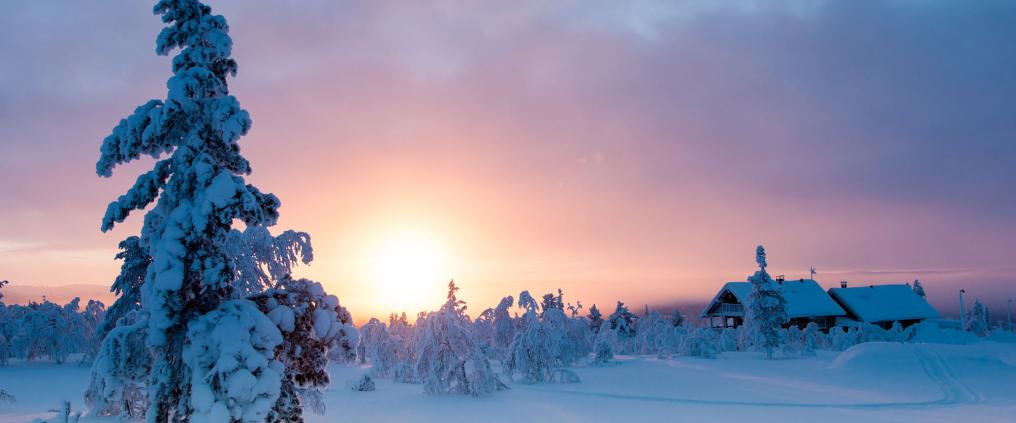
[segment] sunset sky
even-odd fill
[[[754,247],[767,246],[772,273],[804,278],[813,264],[822,285],[923,281],[933,303],[950,313],[960,287],[1000,308],[1016,291],[1016,1],[469,2],[207,1],[229,20],[239,72],[229,85],[255,123],[240,145],[255,169],[247,181],[282,198],[279,231],[290,228],[311,233],[316,259],[296,274],[320,281],[358,317],[434,308],[443,301],[446,281],[454,277],[474,313],[526,288],[537,295],[562,287],[567,300],[609,309],[617,299],[638,307],[707,301],[724,281],[742,280],[754,270]],[[148,2],[127,0],[14,1],[0,1],[0,277],[16,286],[109,285],[120,267],[113,259],[118,241],[139,231],[141,213],[106,235],[98,229],[103,212],[152,162],[149,158],[118,169],[109,180],[94,175],[100,143],[120,119],[151,98],[165,98],[170,58],[154,55],[155,38],[162,25]]]

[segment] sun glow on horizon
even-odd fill
[[[443,291],[452,274],[448,252],[435,236],[419,231],[406,231],[392,234],[383,238],[371,248],[365,261],[366,267],[366,274],[373,288],[375,298],[384,299],[384,306],[392,311],[404,311],[411,314],[421,310],[428,309],[428,305],[439,302],[444,298]]]

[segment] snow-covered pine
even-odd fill
[[[259,309],[245,306],[242,298],[270,286],[268,282],[287,272],[296,259],[306,262],[311,258],[307,234],[288,232],[273,238],[266,230],[277,222],[279,199],[243,182],[252,169],[236,143],[249,130],[252,121],[228,90],[227,77],[236,74],[237,64],[231,57],[232,42],[225,19],[197,0],[159,0],[153,10],[166,24],[156,40],[156,54],[167,55],[176,49],[166,100],[150,100],[121,121],[103,143],[95,171],[101,176],[111,176],[113,168],[147,155],[157,159],[152,170],[140,175],[131,189],[107,207],[101,230],[108,231],[134,211],[147,209],[138,245],[151,257],[141,289],[141,310],[148,325],[147,342],[155,357],[147,389],[150,397],[149,421],[160,422],[186,420],[186,416],[222,413],[219,404],[228,404],[229,414],[241,413],[235,419],[261,418],[265,399],[278,397],[280,392],[258,391],[254,398],[242,391],[243,398],[228,398],[236,391],[220,386],[210,386],[202,374],[211,372],[192,350],[190,360],[183,360],[188,332],[201,337],[213,333],[207,326],[209,319],[258,324],[255,332],[220,333],[221,339],[190,339],[190,344],[259,351],[268,347],[271,336],[259,329],[264,321],[271,322]],[[272,390],[270,367],[256,367],[266,374],[262,388]],[[238,219],[247,227],[242,237],[231,226]],[[212,376],[225,378],[227,369],[216,369]],[[263,345],[234,345],[240,342],[259,342]],[[350,351],[356,344],[342,345]],[[202,398],[190,398],[192,392]]]
[[[603,323],[602,315],[600,311],[594,303],[589,310],[589,314],[588,315],[590,330],[595,333],[598,333]]]
[[[451,280],[446,303],[437,311],[428,313],[416,321],[417,335],[414,347],[416,358],[415,374],[423,383],[425,392],[431,394],[456,393],[476,396],[507,388],[492,370],[489,362],[470,332],[469,320],[465,313],[466,306],[464,301],[458,300],[455,294],[458,288]]]
[[[781,289],[766,271],[767,265],[765,250],[763,246],[759,245],[756,250],[756,260],[760,270],[749,278],[752,288],[747,309],[746,323],[750,329],[758,335],[758,342],[756,346],[764,352],[766,358],[773,358],[774,352],[781,345],[782,325],[787,321],[786,306],[786,301],[782,294]]]
[[[919,280],[915,279],[912,288],[914,292],[922,298],[926,298],[926,293],[923,287],[923,286]]]

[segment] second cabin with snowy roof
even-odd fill
[[[826,291],[813,279],[785,280],[777,276],[777,282],[786,301],[787,320],[783,326],[796,326],[803,328],[814,321],[820,329],[826,330],[834,326],[847,326],[865,323],[873,324],[887,328],[897,321],[906,326],[926,319],[939,317],[937,311],[907,285],[875,285],[848,289],[843,281],[840,287]],[[744,323],[746,307],[753,286],[748,282],[727,282],[703,310],[699,317],[709,319],[710,327],[719,328],[737,327]]]

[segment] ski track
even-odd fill
[[[938,400],[924,401],[872,403],[846,403],[840,404],[777,402],[762,402],[694,399],[639,395],[633,395],[567,390],[550,389],[537,387],[525,387],[521,390],[622,400],[708,406],[735,406],[787,408],[838,409],[877,409],[943,407],[968,404],[979,402],[983,397],[957,378],[951,368],[942,356],[936,352],[914,346],[911,347],[927,377],[942,390],[944,397]]]

